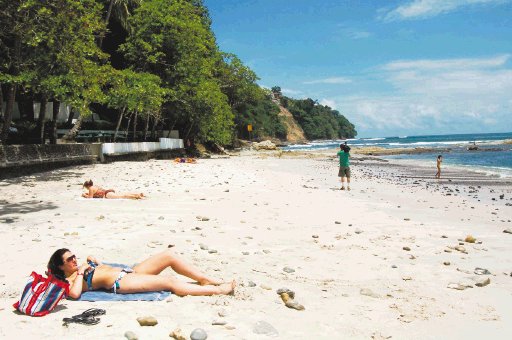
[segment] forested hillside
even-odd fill
[[[339,112],[327,106],[319,104],[318,102],[309,98],[305,99],[293,99],[282,95],[280,87],[276,86],[272,88],[274,98],[277,98],[283,107],[290,111],[296,121],[301,127],[305,135],[308,140],[329,139],[337,139],[354,138],[357,134],[355,126],[351,123]]]
[[[0,142],[5,143],[44,143],[46,135],[55,144],[57,128],[71,128],[65,138],[71,141],[82,127],[111,129],[117,132],[123,130],[130,140],[152,140],[158,130],[179,130],[181,138],[227,145],[235,139],[248,137],[248,125],[253,125],[252,138],[286,138],[286,128],[279,117],[279,107],[272,100],[272,92],[257,85],[258,76],[235,55],[224,52],[218,48],[207,9],[201,0],[60,0],[43,1],[23,0],[0,0]],[[325,109],[311,108],[287,98],[286,104],[310,139],[340,134],[349,136],[351,131],[339,119],[330,117]],[[57,122],[59,103],[66,103],[78,117],[77,121]],[[84,122],[93,112],[100,117],[101,122]],[[54,110],[51,118],[45,118],[46,107],[52,102]],[[15,121],[11,118],[17,102],[21,118]],[[34,111],[34,103],[40,103],[38,113]],[[330,130],[325,124],[333,123]]]

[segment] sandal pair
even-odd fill
[[[64,326],[66,326],[70,323],[76,323],[88,325],[95,325],[99,323],[100,319],[95,317],[97,316],[106,314],[106,311],[103,309],[92,308],[85,311],[80,314],[73,316],[70,318],[63,318]]]

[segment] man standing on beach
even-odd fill
[[[350,155],[349,154],[350,148],[348,145],[344,144],[340,144],[340,151],[336,154],[339,158],[339,170],[338,177],[341,177],[341,190],[345,190],[345,177],[347,180],[347,190],[351,191],[350,190],[350,163],[349,159]]]

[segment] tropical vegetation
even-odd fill
[[[133,140],[153,139],[157,130],[179,130],[181,138],[228,145],[238,138],[286,138],[286,130],[279,118],[279,110],[273,91],[257,86],[258,76],[236,56],[219,50],[212,30],[208,10],[200,0],[0,0],[0,143],[44,143],[46,138],[56,144],[58,127],[69,128],[65,139],[74,139],[82,127],[100,125],[87,119],[94,112],[115,132],[114,140],[127,135]],[[306,132],[309,139],[356,134],[352,124],[337,112],[308,101],[297,101],[284,97],[281,102],[289,108]],[[60,102],[68,105],[73,112],[65,123],[57,123]],[[13,122],[14,103],[18,103],[21,118]],[[53,103],[51,118],[46,113],[49,103]],[[34,102],[40,103],[37,116],[34,110]],[[18,131],[18,139],[12,136],[12,130]],[[252,133],[248,134],[248,125],[252,125]]]

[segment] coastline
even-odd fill
[[[142,338],[165,338],[178,326],[187,334],[201,326],[212,339],[263,339],[269,336],[254,333],[258,321],[270,323],[282,339],[301,338],[329,339],[341,334],[347,338],[365,339],[406,338],[457,338],[485,336],[503,340],[512,336],[512,317],[509,312],[512,301],[512,261],[509,255],[512,236],[502,231],[510,227],[512,186],[507,179],[493,177],[487,180],[470,171],[448,171],[439,182],[434,179],[431,169],[382,160],[375,157],[354,155],[352,192],[340,192],[336,160],[330,151],[317,153],[255,152],[246,151],[236,156],[198,160],[198,164],[178,164],[165,160],[87,165],[1,181],[3,198],[0,290],[0,337],[81,338],[85,325],[61,326],[61,320],[91,307],[105,308],[107,312],[99,325],[87,327],[88,338],[122,337],[126,331],[132,331]],[[33,270],[42,273],[48,257],[55,248],[67,245],[83,258],[91,253],[112,261],[134,263],[170,245],[185,258],[207,272],[225,279],[235,278],[239,284],[234,296],[173,298],[159,302],[107,302],[95,303],[62,301],[58,310],[43,318],[31,318],[13,313],[11,305],[19,294],[26,276]],[[148,198],[141,201],[79,200],[81,182],[88,178],[123,191],[144,191]],[[301,311],[286,308],[275,292],[283,287],[295,290],[296,298],[307,310]],[[153,315],[160,323],[154,327],[139,327],[136,317]],[[476,267],[488,269],[491,275],[474,274]],[[490,284],[483,287],[474,286],[483,278],[490,278]],[[227,322],[227,326],[213,326],[212,321],[221,318]],[[463,242],[469,233],[477,239],[476,243]],[[451,284],[473,287],[462,290],[448,288]],[[213,254],[200,248],[201,243],[218,252]],[[285,273],[283,267],[292,267],[296,272]],[[454,250],[461,242],[466,252]],[[207,216],[209,221],[201,221],[198,216]]]

